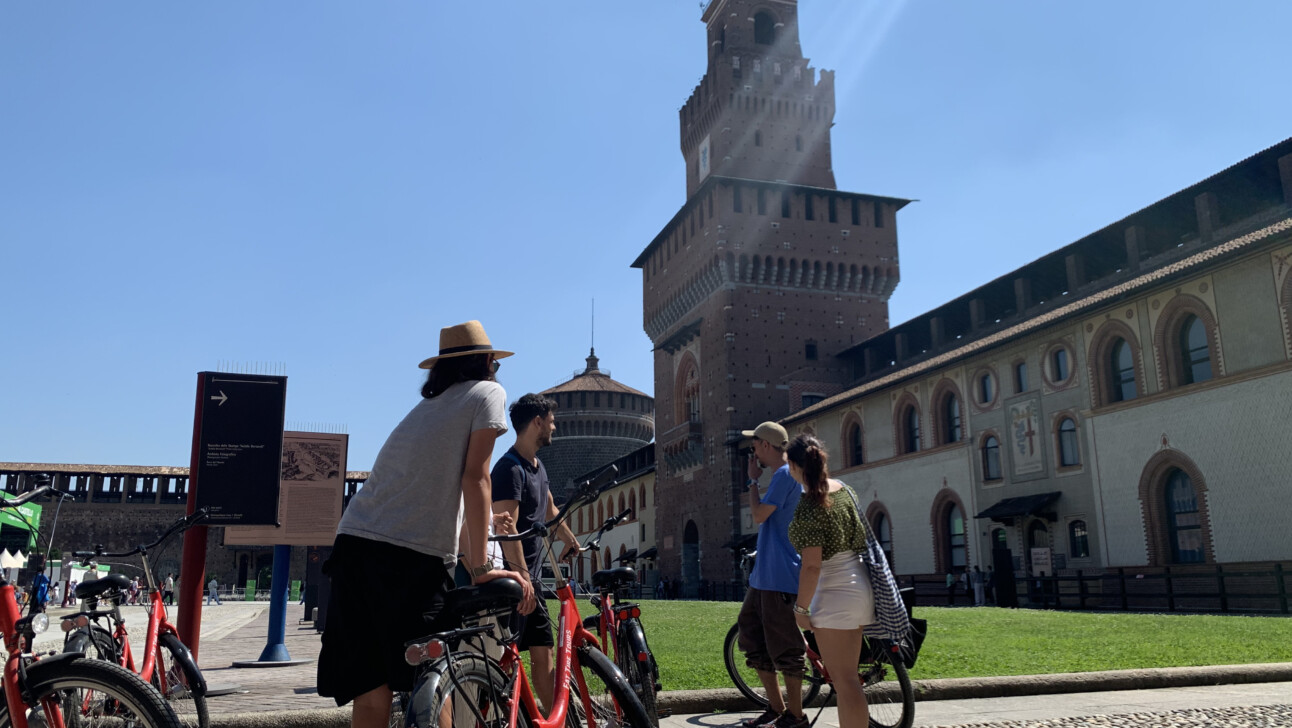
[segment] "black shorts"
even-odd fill
[[[388,543],[343,534],[338,536],[324,571],[331,579],[327,616],[317,668],[318,695],[334,698],[338,706],[347,704],[357,696],[385,685],[396,691],[410,691],[414,685],[415,669],[404,661],[405,643],[453,626],[441,626],[436,618],[454,581],[442,559]]]
[[[511,616],[511,630],[513,634],[519,634],[518,647],[522,650],[527,650],[532,647],[553,647],[555,643],[550,620],[546,610],[542,610],[542,602],[534,611],[527,615],[521,615],[514,611]]]

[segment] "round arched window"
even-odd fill
[[[1180,325],[1179,340],[1182,371],[1182,384],[1189,384],[1206,381],[1212,378],[1212,369],[1204,322],[1195,315],[1189,314]]]
[[[1112,402],[1133,400],[1137,395],[1133,352],[1129,343],[1124,339],[1118,338],[1111,349],[1111,364]]]

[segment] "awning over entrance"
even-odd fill
[[[1049,508],[1061,495],[1060,491],[1026,496],[1007,498],[1000,501],[979,513],[975,518],[982,519],[989,519],[1011,525],[1014,518],[1030,516],[1040,516],[1052,521],[1057,520],[1057,515]]]
[[[657,558],[657,550],[654,546],[637,555],[637,559],[652,559]]]

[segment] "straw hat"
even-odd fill
[[[418,367],[430,370],[438,359],[483,354],[492,354],[497,359],[512,356],[513,352],[495,349],[491,344],[480,321],[473,320],[465,323],[443,328],[440,333],[439,354],[421,362]]]

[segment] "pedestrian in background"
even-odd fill
[[[162,593],[163,603],[173,605],[174,603],[174,591],[175,581],[173,573],[168,573],[166,579],[164,580]]]
[[[957,583],[956,576],[951,570],[946,573],[945,581],[947,593],[947,602],[948,606],[954,606],[956,585]]]
[[[210,605],[213,600],[218,605],[222,605],[218,593],[218,582],[216,578],[212,577],[207,584],[208,592],[206,604]]]
[[[985,586],[989,603],[993,605],[998,605],[996,591],[997,579],[993,564],[989,565],[987,573]]]
[[[971,581],[974,597],[974,606],[985,606],[985,589],[984,584],[985,578],[979,566],[975,564],[973,570]]]

